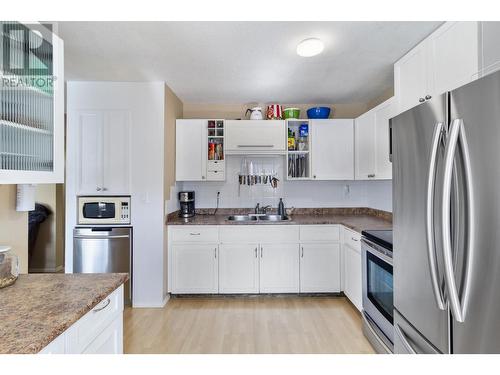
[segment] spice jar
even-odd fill
[[[19,264],[17,255],[10,253],[10,247],[6,246],[0,246],[0,289],[14,284],[17,279],[19,272]]]

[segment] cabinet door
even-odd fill
[[[123,354],[123,316],[121,313],[117,318],[96,337],[84,350],[82,354]]]
[[[431,35],[429,39],[430,63],[431,70],[430,73],[430,86],[426,94],[433,95],[439,95],[447,91],[452,90],[472,81],[473,77],[477,75],[479,63],[478,48],[478,22],[446,22],[444,25]]]
[[[390,99],[377,107],[375,113],[375,121],[374,125],[375,129],[375,136],[373,140],[375,147],[375,156],[374,154],[375,166],[374,179],[392,179],[392,164],[389,158],[390,152],[390,142],[389,119],[395,115],[395,100]]]
[[[375,174],[375,165],[376,141],[375,143],[376,136],[375,117],[375,111],[372,110],[355,119],[355,179],[358,180],[373,178]]]
[[[312,163],[313,179],[320,180],[350,180],[354,179],[354,121],[351,119],[337,119],[333,120],[311,120],[312,142]]]
[[[199,181],[206,180],[206,163],[207,159],[206,130],[206,120],[177,120],[176,125],[176,181]]]
[[[99,194],[102,193],[103,183],[103,157],[102,150],[104,113],[101,111],[93,111],[91,112],[79,112],[75,114],[78,120],[78,163],[79,167],[78,176],[78,194],[85,195]]]
[[[260,249],[260,293],[299,293],[299,244],[261,244]]]
[[[419,104],[421,100],[425,100],[428,85],[426,44],[425,40],[412,50],[394,65],[395,89],[395,95],[398,99],[399,114],[400,113]]]
[[[219,293],[259,293],[259,245],[255,243],[253,244],[228,244],[220,245],[219,250]]]
[[[266,120],[235,120],[233,121],[225,120],[225,131],[226,151],[232,153],[237,153],[241,154],[250,152],[255,153],[263,153],[282,152],[286,150],[286,146],[285,121],[277,120],[270,121]]]
[[[340,292],[340,244],[336,243],[328,243],[324,244],[314,243],[301,244],[300,255],[300,292],[308,292],[312,293],[321,292]]]
[[[208,244],[190,243],[192,244],[176,244],[172,246],[172,259],[173,263],[172,272],[172,280],[173,284],[172,291],[174,294],[191,293],[195,294],[208,293],[218,293],[218,248],[216,243]]]
[[[480,49],[480,59],[481,67],[480,65],[481,72],[479,76],[487,75],[500,69],[500,22],[494,21],[488,22],[480,22],[480,38],[481,42]]]
[[[105,115],[103,127],[103,182],[102,191],[106,194],[113,194],[117,195],[130,193],[130,156],[131,149],[130,145],[131,135],[131,115],[129,111],[107,111]]]
[[[362,273],[361,254],[347,245],[344,248],[344,263],[345,269],[344,292],[351,302],[361,311],[362,309]]]

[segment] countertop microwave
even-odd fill
[[[114,224],[131,224],[130,214],[131,210],[130,205],[130,196],[80,196],[78,199],[78,224],[83,225],[94,225],[103,224],[107,225]]]

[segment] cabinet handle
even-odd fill
[[[255,251],[255,258],[257,258],[258,254],[257,255],[258,250],[256,246]]]
[[[202,179],[205,179],[207,177],[203,176],[202,175]]]
[[[353,237],[350,239],[356,242],[360,241],[359,240]]]
[[[93,310],[94,313],[96,313],[103,310],[109,306],[110,302],[111,302],[109,298],[108,298],[105,303],[104,306],[101,307]]]
[[[303,259],[304,255],[304,249],[302,245],[301,250],[301,256]]]
[[[421,103],[425,101],[425,99],[423,98],[419,98],[419,102],[421,102]]]
[[[200,232],[196,233],[192,232],[189,234],[192,236],[199,236],[201,233]]]
[[[260,256],[262,259],[263,255],[263,246],[261,246],[260,251]]]
[[[105,188],[102,188],[103,191],[107,191],[109,189]]]
[[[425,98],[427,100],[431,99],[433,97],[430,95],[426,95]]]
[[[366,177],[370,178],[374,178],[375,176],[375,174],[368,174],[368,176]]]
[[[102,189],[100,187],[96,187],[96,191],[101,191]]]
[[[274,145],[237,145],[238,148],[269,148],[274,147]]]
[[[313,175],[313,178],[316,179],[316,175]]]
[[[217,248],[214,248],[214,256],[216,260],[217,257]]]

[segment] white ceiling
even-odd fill
[[[60,22],[58,31],[65,42],[66,80],[165,81],[185,103],[236,103],[241,104],[254,102],[311,103],[366,103],[393,86],[393,63],[439,26],[440,22]],[[324,41],[326,50],[320,55],[309,58],[299,57],[295,51],[297,43],[308,37],[318,37]]]

